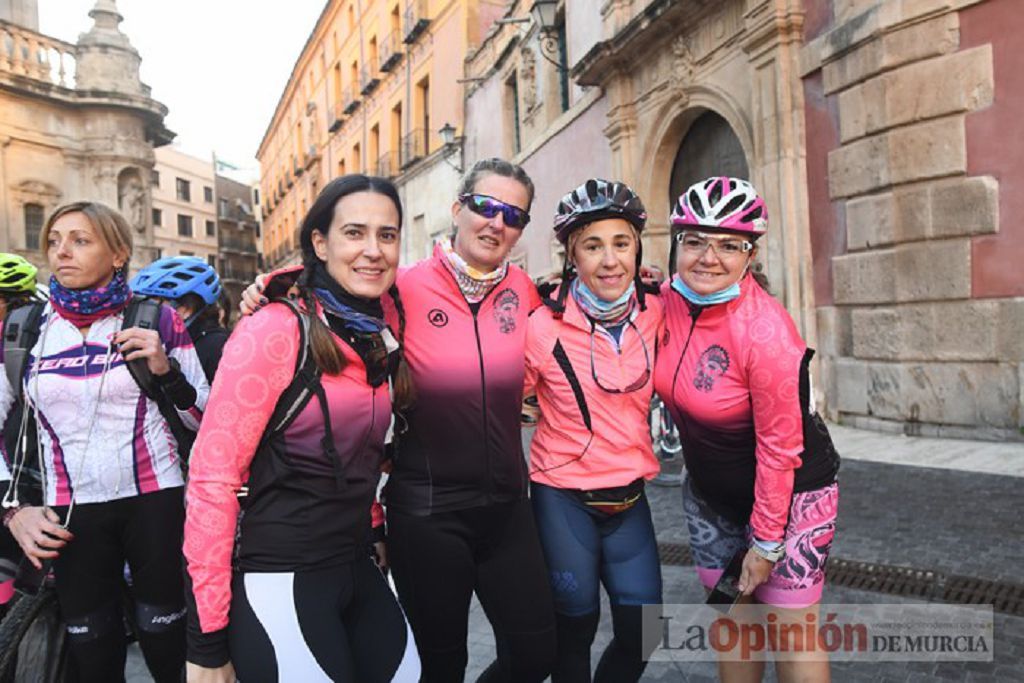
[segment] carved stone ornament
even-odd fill
[[[670,78],[672,88],[678,97],[686,97],[686,86],[692,82],[695,74],[695,62],[687,40],[685,36],[679,35],[672,42],[672,72]]]
[[[520,52],[519,75],[519,85],[522,91],[523,103],[526,111],[531,111],[538,106],[537,95],[536,70],[536,57],[532,48],[528,46],[524,46]]]
[[[146,227],[145,214],[146,192],[137,171],[126,169],[120,176],[118,186],[118,202],[121,213],[132,227],[138,232],[144,232]]]

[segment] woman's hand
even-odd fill
[[[373,547],[374,561],[380,570],[386,572],[388,569],[388,562],[386,545],[386,541],[378,541],[373,543]]]
[[[57,558],[58,554],[57,550],[73,539],[73,534],[59,525],[60,519],[56,513],[48,508],[29,506],[21,509],[11,518],[8,527],[11,533],[35,568],[42,569],[42,560]]]
[[[737,586],[744,596],[750,596],[758,586],[766,582],[775,564],[758,555],[752,548],[745,555],[739,580]]]
[[[529,427],[535,426],[538,422],[540,417],[540,411],[536,396],[525,396],[521,406],[521,425]]]
[[[161,376],[170,371],[171,367],[158,332],[157,330],[150,330],[135,327],[122,330],[115,335],[114,340],[117,344],[126,361],[132,361],[141,358],[145,358],[150,372],[154,375]]]
[[[218,668],[209,668],[198,665],[191,662],[186,662],[186,679],[187,683],[236,683],[236,675],[232,665],[230,662]]]
[[[255,279],[254,283],[248,286],[242,293],[241,300],[239,306],[240,311],[243,316],[253,314],[269,301],[263,294],[264,280],[266,275],[260,274]]]

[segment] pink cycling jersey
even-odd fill
[[[522,498],[526,495],[527,471],[522,452],[519,421],[524,373],[524,353],[528,314],[541,303],[535,288],[526,273],[512,264],[503,280],[477,305],[469,305],[447,265],[443,251],[438,245],[433,256],[400,273],[397,281],[406,317],[405,353],[417,392],[415,407],[407,413],[408,430],[399,436],[396,459],[385,490],[386,505],[415,514],[449,511]]]
[[[595,328],[571,297],[567,298],[563,317],[559,320],[549,308],[543,307],[534,312],[529,321],[526,354],[526,395],[536,392],[541,415],[530,449],[532,480],[550,486],[567,489],[588,490],[623,486],[639,478],[651,479],[659,472],[659,464],[653,453],[648,423],[648,415],[653,388],[653,366],[663,318],[662,305],[658,297],[647,296],[647,310],[634,312],[630,324],[624,326],[618,342],[600,327]],[[624,389],[644,378],[647,372],[647,382],[629,392],[612,393],[600,387],[594,377],[607,389]],[[571,365],[570,373],[562,366],[566,358]],[[556,345],[565,351],[561,360]]]
[[[323,375],[320,379],[332,424],[334,454],[326,450],[322,407],[314,394],[280,435],[265,434],[279,398],[295,376],[299,337],[296,316],[282,304],[272,304],[240,322],[225,347],[206,413],[193,452],[186,499],[188,508],[184,547],[201,633],[190,627],[190,639],[200,639],[227,626],[231,592],[232,554],[235,549],[238,570],[245,572],[288,572],[350,562],[365,553],[370,524],[369,511],[380,475],[385,435],[391,420],[391,404],[387,384],[375,388],[367,383],[365,366],[354,350],[334,336],[347,361],[339,376]],[[249,491],[240,520],[237,492],[247,482]],[[340,479],[336,467],[340,463],[343,473]],[[236,551],[236,524],[239,532]]]
[[[741,295],[731,302],[703,307],[692,306],[666,282],[662,289],[667,319],[655,375],[655,389],[668,407],[681,433],[687,470],[696,488],[714,509],[737,523],[750,523],[757,538],[766,541],[782,541],[793,492],[816,489],[834,482],[838,459],[827,438],[805,441],[805,436],[817,434],[812,422],[818,419],[810,404],[808,365],[811,355],[786,310],[748,274],[741,282]]]

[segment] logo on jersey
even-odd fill
[[[499,325],[501,333],[510,334],[516,330],[516,318],[519,308],[519,296],[511,289],[504,289],[496,295],[494,309],[494,316]]]
[[[729,354],[722,346],[715,344],[707,348],[701,355],[698,361],[693,383],[696,389],[705,392],[711,391],[717,378],[725,374],[730,364]]]
[[[447,313],[440,309],[436,309],[429,310],[428,317],[428,321],[434,326],[438,328],[443,328],[448,324],[449,320]]]

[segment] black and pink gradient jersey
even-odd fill
[[[787,311],[748,274],[741,282],[741,295],[731,302],[695,308],[666,282],[661,291],[667,318],[655,369],[655,389],[670,411],[680,431],[687,471],[696,489],[716,512],[738,524],[750,523],[758,540],[782,541],[793,494],[820,488],[833,483],[840,462],[823,423],[813,409],[808,365],[813,352],[807,348]]]
[[[521,499],[527,495],[527,469],[521,445],[520,417],[525,368],[524,357],[528,314],[540,304],[540,298],[526,273],[512,264],[506,276],[478,305],[470,306],[444,261],[443,251],[437,246],[432,257],[399,274],[398,285],[406,317],[405,352],[416,386],[417,402],[407,416],[408,430],[400,436],[393,469],[383,496],[387,506],[410,514],[426,515]]]
[[[387,385],[374,387],[367,383],[365,366],[355,350],[334,336],[347,361],[339,375],[322,375],[320,382],[330,419],[334,454],[326,448],[323,406],[314,394],[281,433],[265,434],[281,395],[294,378],[300,338],[296,316],[284,304],[272,304],[241,320],[226,345],[190,461],[184,548],[195,607],[190,617],[189,652],[223,650],[231,600],[232,569],[242,572],[292,572],[341,565],[366,556],[371,522],[371,510],[384,456],[384,438],[393,414]],[[249,486],[241,514],[237,494],[243,485]]]

